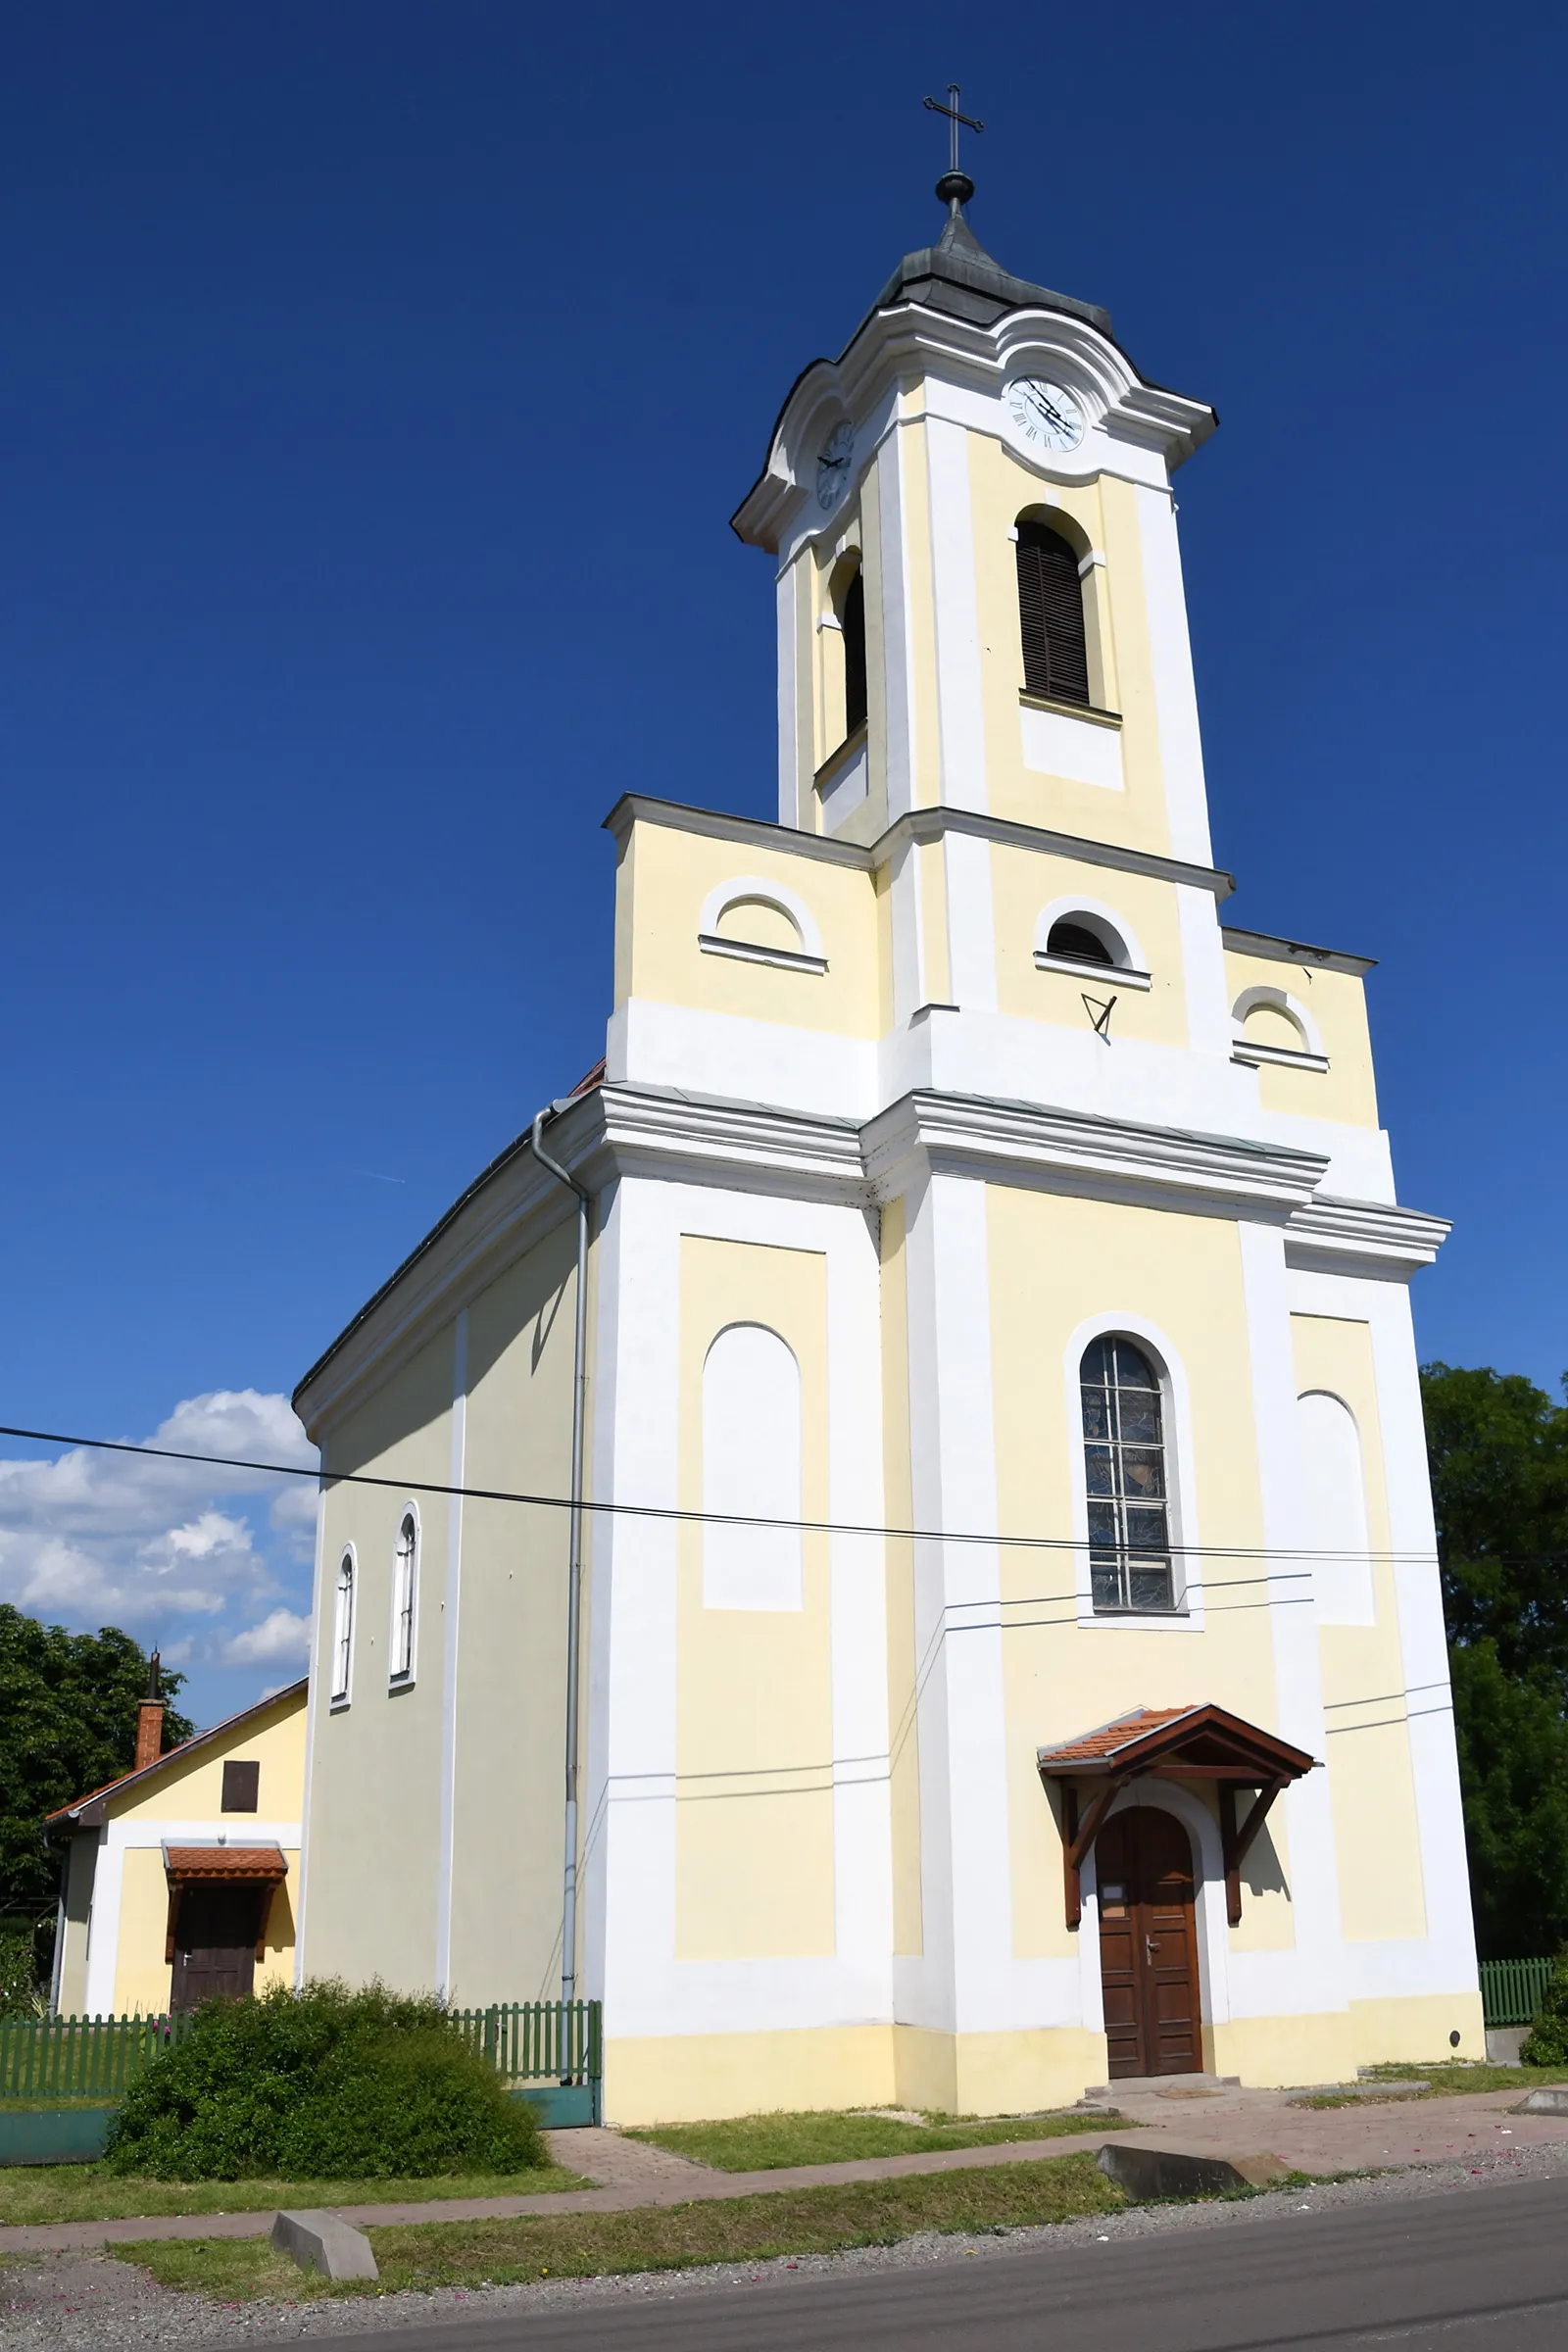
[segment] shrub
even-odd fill
[[[1547,2068],[1568,2066],[1568,1947],[1557,1958],[1531,2031],[1521,2049],[1522,2063]]]
[[[0,2019],[35,2019],[45,2014],[45,2005],[37,1975],[34,1935],[30,1927],[0,1934]]]
[[[106,2162],[111,2171],[185,2180],[266,2177],[352,2179],[515,2172],[547,2161],[537,2123],[527,2102],[511,2099],[491,2065],[466,2046],[439,2000],[396,1996],[377,1984],[358,1992],[326,1980],[295,1991],[279,1984],[251,1999],[211,2001],[198,2011],[189,2034],[159,2057],[127,2092],[112,2129]]]

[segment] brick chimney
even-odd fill
[[[148,1694],[139,1705],[134,1765],[137,1771],[159,1759],[162,1749],[164,1703],[160,1689],[160,1654],[156,1649],[150,1657]]]

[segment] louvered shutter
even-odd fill
[[[1067,542],[1042,524],[1026,522],[1019,524],[1016,552],[1020,616],[1026,690],[1046,697],[1088,705],[1090,701],[1082,596],[1077,558]]]

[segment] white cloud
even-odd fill
[[[270,1665],[296,1661],[302,1665],[308,1661],[310,1639],[310,1617],[306,1614],[295,1614],[280,1606],[259,1623],[241,1632],[223,1644],[220,1654],[222,1663],[235,1666]]]
[[[75,1448],[53,1460],[0,1460],[0,1598],[78,1627],[118,1620],[155,1640],[175,1632],[175,1620],[220,1618],[231,1605],[248,1612],[284,1592],[277,1570],[304,1557],[299,1535],[316,1510],[314,1479],[276,1479],[253,1468]],[[146,1443],[184,1451],[314,1469],[317,1459],[284,1396],[248,1390],[216,1392],[180,1401]],[[220,1504],[239,1495],[265,1505],[280,1557],[276,1568],[255,1539],[251,1518]],[[264,1625],[289,1612],[277,1608]]]

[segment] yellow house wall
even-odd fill
[[[1363,982],[1359,975],[1309,964],[1251,956],[1227,947],[1224,955],[1228,1005],[1234,1005],[1245,989],[1262,985],[1295,998],[1313,1015],[1331,1067],[1323,1072],[1261,1064],[1258,1071],[1260,1102],[1267,1110],[1377,1128],[1378,1109]]]
[[[627,993],[650,1000],[852,1037],[870,1038],[877,1034],[879,992],[875,890],[867,872],[760,845],[738,844],[645,821],[636,825],[617,876],[617,1003]],[[734,877],[774,880],[807,902],[819,927],[828,968],[824,974],[795,971],[704,953],[697,944],[703,906],[710,891]]]
[[[1089,867],[1069,858],[1040,854],[1009,846],[993,846],[990,856],[996,944],[998,1004],[1002,1014],[1083,1029],[1087,1020],[1082,992],[1095,986],[1080,977],[1038,969],[1034,962],[1036,923],[1043,909],[1060,898],[1081,894],[1122,913],[1148,962],[1152,984],[1147,993],[1118,985],[1108,972],[1102,994],[1116,994],[1116,1036],[1169,1046],[1186,1047],[1188,1034],[1176,888],[1151,876]]]
[[[678,1548],[677,1670],[676,1956],[683,1961],[825,1956],[834,1950],[831,1670],[827,1539],[804,1539],[804,1608],[799,1611],[718,1610],[703,1605],[702,1528],[685,1525]],[[827,1517],[826,1267],[819,1253],[686,1235],[680,1248],[679,1472],[682,1507],[703,1507],[703,1368],[710,1347],[726,1325],[745,1320],[768,1326],[792,1348],[801,1373],[804,1518]]]
[[[1319,1642],[1336,1842],[1340,1865],[1344,1933],[1349,1941],[1424,1936],[1426,1921],[1413,1770],[1402,1701],[1403,1672],[1382,1445],[1371,1330],[1363,1321],[1293,1313],[1291,1324],[1298,1392],[1327,1390],[1350,1407],[1360,1436],[1376,1621],[1372,1627],[1320,1626]]]
[[[357,1629],[351,1705],[334,1710],[324,1673],[311,1694],[315,1730],[304,1963],[311,1976],[341,1975],[353,1984],[378,1976],[401,1988],[426,1989],[436,1982],[435,1877],[439,1828],[444,1614],[448,1553],[445,1497],[417,1494],[420,1529],[416,1679],[407,1689],[388,1689],[392,1578],[398,1529],[413,1489],[336,1486],[327,1489],[316,1655],[330,1659],[336,1565],[346,1542],[354,1541],[358,1562]],[[442,1485],[450,1481],[455,1325],[449,1323],[326,1438],[325,1466]]]
[[[237,1727],[229,1737],[204,1744],[185,1764],[169,1766],[135,1798],[111,1800],[112,1820],[146,1822],[211,1820],[221,1825],[231,1842],[244,1842],[248,1823],[300,1819],[304,1807],[305,1702],[297,1697],[272,1713]],[[222,1766],[228,1760],[253,1760],[260,1764],[256,1815],[221,1813]]]
[[[1262,1541],[1249,1344],[1238,1234],[1225,1220],[991,1186],[988,1206],[999,1514],[1004,1533],[1074,1536],[1070,1449],[1081,1445],[1074,1367],[1063,1362],[1070,1338],[1088,1318],[1133,1311],[1161,1330],[1185,1370],[1190,1393],[1197,1496],[1182,1496],[1183,1535],[1224,1546],[1255,1546]],[[1205,1576],[1205,1629],[1136,1630],[1109,1622],[1079,1626],[1071,1553],[1007,1547],[1002,1553],[1004,1681],[1015,1957],[1064,1957],[1077,1947],[1064,1922],[1059,1833],[1036,1772],[1036,1748],[1110,1719],[1132,1704],[1174,1705],[1210,1697],[1272,1729],[1277,1708],[1268,1611],[1237,1605],[1252,1595],[1234,1581],[1250,1573],[1246,1564],[1213,1560]],[[1271,1821],[1249,1860],[1255,1886],[1232,1939],[1236,1949],[1271,1949],[1292,1943],[1285,1829]],[[1176,1429],[1167,1428],[1168,1457],[1174,1459]]]

